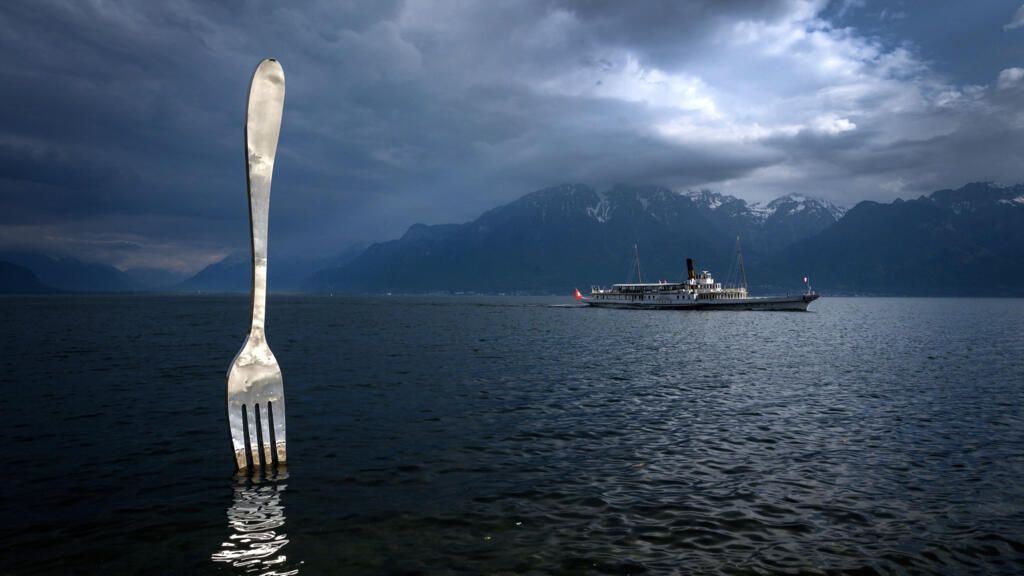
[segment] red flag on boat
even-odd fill
[[[577,289],[575,289],[575,298],[578,302],[579,301],[582,299],[582,296],[580,292],[577,287]]]

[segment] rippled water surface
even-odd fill
[[[234,479],[224,411],[225,373],[248,327],[245,297],[69,297],[0,298],[0,381],[4,394],[0,574],[73,573],[429,574],[542,573],[566,574],[852,572],[1022,573],[1024,567],[1024,300],[821,299],[806,313],[617,311],[554,306],[560,299],[274,297],[269,305],[268,336],[284,372],[288,406],[289,470],[275,478]]]

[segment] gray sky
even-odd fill
[[[31,249],[112,263],[122,268],[159,267],[188,272],[248,246],[242,128],[249,77],[261,57],[279,58],[287,76],[287,97],[272,198],[271,245],[276,255],[329,257],[353,241],[392,239],[414,223],[459,222],[539,188],[566,182],[660,184],[680,189],[703,187],[757,201],[796,191],[849,206],[863,199],[907,198],[972,181],[1024,182],[1024,6],[1015,2],[745,1],[388,1],[192,2],[14,0],[0,4],[0,103],[0,249]]]

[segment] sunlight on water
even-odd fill
[[[283,530],[285,523],[285,512],[281,500],[281,494],[287,486],[279,483],[288,478],[286,473],[273,478],[244,480],[234,490],[234,502],[227,512],[228,525],[232,533],[211,558],[214,562],[227,563],[246,574],[258,574],[262,576],[291,576],[299,573],[298,568],[289,568],[287,558],[283,552],[289,541]]]

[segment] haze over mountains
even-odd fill
[[[412,225],[400,239],[351,247],[334,257],[271,262],[271,290],[372,293],[477,292],[500,293],[570,293],[573,288],[633,280],[633,246],[638,244],[644,281],[673,280],[681,278],[687,256],[724,281],[734,280],[735,238],[741,237],[748,278],[753,292],[762,294],[801,290],[804,275],[824,294],[955,295],[1024,295],[1024,187],[977,183],[954,190],[942,190],[911,200],[888,203],[862,202],[846,211],[827,202],[800,195],[787,195],[761,205],[707,190],[681,193],[655,186],[618,186],[602,191],[583,185],[563,185],[534,192],[464,224]],[[109,266],[23,253],[0,253],[0,292],[80,291],[107,292],[142,291],[153,288],[187,292],[243,292],[249,290],[249,263],[245,255],[226,258],[184,281],[159,285],[160,272],[126,273]]]
[[[344,266],[364,251],[369,244],[359,243],[347,247],[332,258],[273,259],[269,268],[268,285],[275,291],[298,292],[306,290],[311,277],[320,269]],[[193,292],[248,292],[251,287],[251,257],[247,254],[235,254],[209,266],[174,288],[178,291]]]

